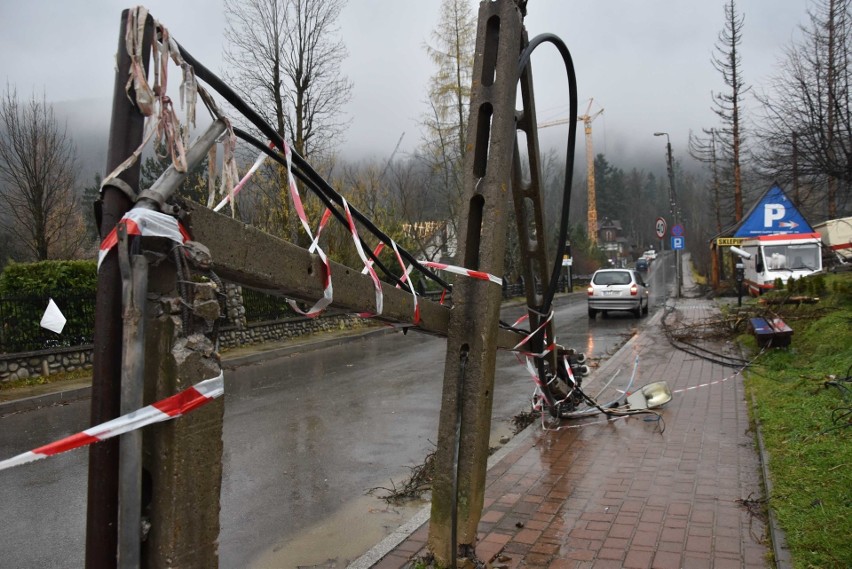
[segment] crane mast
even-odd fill
[[[577,117],[577,122],[583,122],[584,126],[586,141],[587,183],[587,189],[588,213],[587,217],[588,231],[588,235],[592,245],[597,245],[597,217],[595,185],[594,160],[594,156],[592,138],[592,121],[604,112],[604,108],[591,115],[589,114],[593,103],[593,98],[589,100],[589,104],[585,113]],[[539,129],[568,123],[572,119],[559,119],[542,123],[538,125]]]
[[[592,245],[596,245],[598,237],[597,232],[598,227],[597,218],[595,184],[594,157],[592,137],[592,121],[598,116],[603,113],[604,108],[591,115],[589,114],[594,98],[590,98],[586,113],[578,117],[577,121],[583,121],[586,141],[587,183],[588,215],[587,214],[588,234],[589,238]]]

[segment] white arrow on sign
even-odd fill
[[[657,237],[661,239],[666,235],[667,224],[664,218],[658,217],[656,221],[655,228]]]

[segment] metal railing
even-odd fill
[[[16,353],[91,344],[93,340],[94,328],[95,295],[74,295],[52,294],[50,295],[26,295],[0,298],[0,353]],[[67,320],[61,335],[41,327],[40,323],[51,297]]]

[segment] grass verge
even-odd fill
[[[852,273],[828,276],[825,283],[828,292],[818,304],[786,307],[780,315],[795,330],[790,348],[770,350],[747,372],[746,384],[758,403],[750,411],[760,419],[774,488],[769,501],[786,536],[794,566],[798,568],[852,567],[852,460],[852,380],[849,376],[852,363]],[[745,343],[755,347],[754,338],[743,337]]]

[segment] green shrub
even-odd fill
[[[95,261],[44,261],[35,263],[10,263],[0,275],[0,352],[18,352],[91,343],[93,335],[93,328],[96,292],[97,270]],[[58,334],[40,327],[40,322],[49,298],[53,298],[67,321],[62,333]]]
[[[0,296],[43,295],[55,294],[59,291],[69,295],[86,294],[95,294],[97,279],[97,266],[95,261],[44,261],[33,263],[17,263],[13,262],[6,266],[0,277]]]

